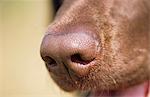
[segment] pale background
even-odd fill
[[[40,57],[39,49],[42,38],[51,19],[52,8],[50,5],[51,0],[0,0],[0,97],[72,97],[72,95],[64,92],[59,89],[50,78],[43,62]]]

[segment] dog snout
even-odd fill
[[[56,34],[47,34],[43,39],[41,46],[41,54],[42,58],[45,62],[47,65],[47,66],[51,73],[52,72],[67,71],[62,69],[67,69],[70,73],[70,71],[73,72],[78,75],[82,76],[86,75],[89,71],[91,65],[94,64],[95,59],[98,51],[99,49],[99,44],[97,40],[89,34],[85,32],[79,32],[77,33]]]

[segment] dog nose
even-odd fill
[[[77,33],[73,33],[61,34],[47,34],[43,39],[41,46],[41,51],[40,49],[42,59],[44,60],[47,65],[48,69],[52,72],[60,72],[65,70],[62,70],[62,67],[64,67],[70,72],[72,72],[78,75],[83,76],[87,74],[89,72],[90,68],[91,65],[94,64],[94,61],[96,57],[97,53],[99,49],[99,44],[97,40],[94,36],[87,33],[81,32]]]

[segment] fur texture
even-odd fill
[[[57,13],[53,22],[48,28],[47,33],[53,32],[56,33],[68,33],[75,32],[75,29],[84,29],[89,30],[91,36],[93,32],[98,37],[99,41],[99,51],[96,55],[95,64],[90,66],[89,73],[85,76],[79,76],[69,71],[70,74],[65,76],[64,78],[57,76],[56,77],[54,73],[50,73],[55,82],[63,89],[68,91],[75,90],[88,90],[92,91],[103,90],[117,90],[121,88],[127,88],[144,82],[145,81],[149,80],[150,74],[150,56],[149,58],[150,52],[150,40],[149,42],[150,36],[150,0],[64,0],[60,8]]]

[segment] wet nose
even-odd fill
[[[49,69],[53,71],[52,72],[58,71],[62,71],[60,67],[65,66],[69,71],[73,72],[78,75],[82,76],[87,75],[90,69],[90,66],[94,64],[94,61],[96,57],[97,53],[99,49],[99,43],[95,37],[94,36],[84,32],[79,32],[81,33],[75,33],[57,34],[47,34],[43,39],[41,46],[41,56],[42,58],[48,66]]]

